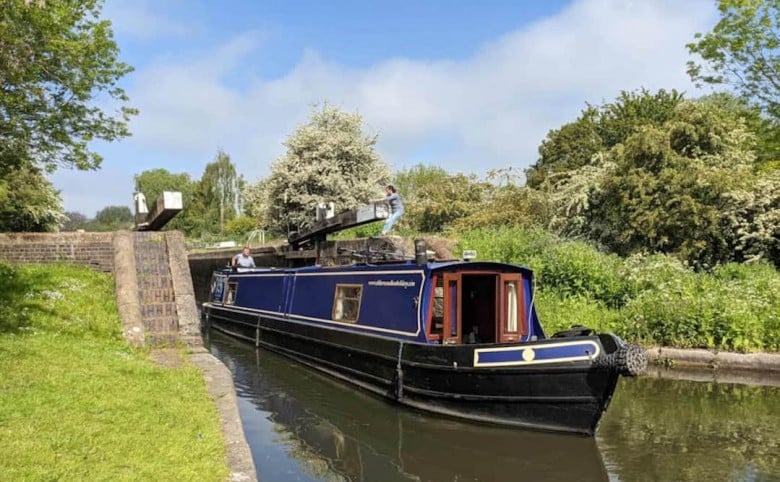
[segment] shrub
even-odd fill
[[[479,259],[526,265],[535,271],[537,288],[535,301],[543,326],[548,334],[579,324],[603,331],[611,331],[628,340],[645,344],[691,348],[705,348],[747,352],[780,350],[780,275],[774,267],[765,263],[741,264],[731,263],[717,266],[710,273],[693,271],[677,258],[662,254],[636,254],[624,259],[614,255],[605,254],[583,242],[562,240],[545,231],[501,228],[493,230],[475,230],[461,233],[460,248],[477,250]]]
[[[257,228],[258,224],[254,218],[244,215],[230,219],[225,226],[225,232],[230,235],[239,236],[243,236]]]

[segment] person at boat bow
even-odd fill
[[[242,251],[242,252],[234,256],[232,260],[232,266],[236,267],[247,268],[252,268],[256,267],[253,258],[250,253],[250,248],[247,246],[245,246]]]
[[[384,199],[390,206],[390,215],[387,219],[381,233],[383,236],[389,233],[393,226],[404,213],[404,206],[401,198],[396,189],[393,185],[388,185],[386,188],[386,195]]]

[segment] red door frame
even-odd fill
[[[445,273],[443,275],[444,300],[443,298],[444,310],[444,316],[442,340],[442,344],[461,344],[462,338],[461,311],[462,305],[461,286],[461,273]],[[455,325],[455,330],[456,336],[452,336],[453,322]],[[453,305],[453,294],[455,298]]]

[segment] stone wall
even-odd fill
[[[96,270],[106,272],[114,272],[114,252],[112,242],[114,233],[110,232],[102,233],[82,233],[68,232],[66,233],[0,233],[0,260],[13,264],[33,263],[38,264],[59,263],[63,262],[88,266]]]

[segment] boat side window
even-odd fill
[[[362,294],[362,285],[356,284],[337,284],[335,290],[332,317],[333,321],[338,321],[354,323],[357,321],[359,313]]]
[[[502,284],[501,296],[500,337],[499,342],[516,342],[523,336],[527,335],[528,331],[524,303],[523,280],[522,275],[511,273],[501,274],[501,286]]]
[[[518,305],[517,282],[513,281],[506,284],[507,290],[507,332],[514,333],[518,331]]]
[[[224,277],[219,276],[215,274],[212,278],[212,283],[210,293],[210,301],[217,302],[222,302],[224,294],[224,287],[225,281]]]
[[[237,287],[237,283],[228,283],[228,287],[225,299],[224,304],[228,304],[231,305],[235,304],[236,299]]]

